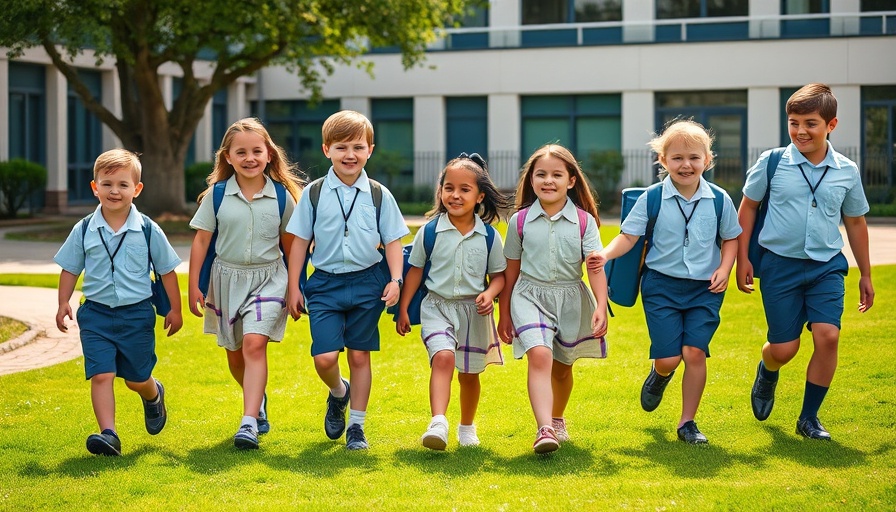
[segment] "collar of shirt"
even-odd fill
[[[541,206],[540,201],[537,200],[530,206],[529,213],[526,217],[526,223],[531,222],[541,216],[543,216],[549,219],[562,217],[575,224],[578,224],[576,209],[575,203],[568,198],[564,206],[558,214],[553,217],[548,216]]]
[[[447,213],[442,213],[440,216],[436,226],[436,233],[452,230],[458,230],[451,222]],[[479,217],[478,215],[474,215],[474,219],[475,223],[473,232],[486,236],[486,229],[483,221]],[[461,233],[464,237],[466,234]]]
[[[822,168],[826,165],[832,169],[841,169],[840,163],[836,157],[834,149],[830,141],[827,141],[827,152],[824,160],[817,165],[811,163],[801,152],[797,150],[793,143],[789,144],[785,152],[782,156],[782,160],[796,167],[804,163],[813,168]]]
[[[672,178],[668,176],[663,180],[662,193],[662,199],[668,199],[677,196],[685,200],[687,203],[696,202],[703,198],[708,198],[713,199],[716,195],[706,180],[701,175],[700,180],[700,184],[697,190],[690,200],[685,199],[683,195],[678,190],[674,185]]]
[[[265,184],[260,192],[253,197],[253,199],[260,197],[269,197],[276,198],[276,191],[274,187],[272,179],[269,176],[265,175]],[[225,187],[225,195],[241,195],[241,190],[236,179],[236,173],[227,180]]]
[[[100,227],[104,227],[106,231],[115,235],[120,234],[122,230],[115,232],[109,225],[103,216],[101,210],[100,204],[95,211],[88,224],[88,230],[96,232]],[[135,205],[131,204],[128,217],[123,227],[129,231],[141,231],[143,226],[143,221]]]
[[[356,188],[363,192],[370,193],[370,185],[368,177],[365,170],[363,169],[353,185],[350,186],[341,181],[331,166],[328,172],[325,182],[330,189],[336,189],[341,187],[348,188]]]

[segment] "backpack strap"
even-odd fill
[[[647,188],[647,210],[648,218],[645,233],[646,247],[645,251],[649,251],[653,244],[653,235],[656,222],[659,214],[662,198],[662,182],[654,184]]]
[[[278,181],[272,180],[275,190],[278,203],[280,218],[282,219],[285,211],[286,201],[286,189],[284,185]]]
[[[516,225],[519,238],[521,243],[523,238],[523,229],[525,222],[529,209],[529,207],[525,207],[518,212]]]
[[[154,271],[154,267],[152,258],[150,241],[151,243],[151,232],[152,230],[150,220],[146,215],[141,213],[143,220],[142,229],[146,243],[148,255],[148,267],[150,271]]]
[[[586,230],[587,224],[587,218],[589,214],[585,211],[577,206],[576,209],[579,223],[581,251],[583,262],[585,258],[584,247],[584,235]]]
[[[86,236],[88,229],[88,225],[90,220],[95,212],[91,212],[91,213],[87,215],[82,219],[81,224],[82,249],[86,253],[86,248],[84,248],[84,240]]]
[[[423,240],[423,245],[426,259],[426,263],[428,266],[434,247],[435,241],[437,234],[436,230],[439,217],[437,217],[428,222],[424,227]]]
[[[717,220],[716,241],[717,247],[721,248],[722,241],[720,231],[724,205],[724,197],[726,193],[722,188],[712,183],[707,181],[714,193],[713,201]]]
[[[771,187],[771,182],[776,172],[779,163],[786,148],[782,147],[778,147],[771,151],[768,158],[766,172],[767,184],[767,188],[764,196],[758,207],[757,212],[756,223],[761,226],[764,222],[768,209]],[[758,233],[755,233],[751,238],[755,237],[758,245]],[[754,233],[756,230],[756,224],[754,224]]]
[[[227,180],[217,181],[213,186],[213,192],[212,190],[213,199],[213,205],[215,217],[216,217],[222,203],[224,197],[226,186]]]

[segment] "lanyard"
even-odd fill
[[[127,234],[127,231],[123,234],[114,252],[110,252],[108,245],[104,239],[102,233],[103,229],[101,226],[97,231],[100,237],[103,246],[106,252],[110,259],[111,265],[111,271],[114,275],[115,268],[114,263],[114,258],[119,251]]]
[[[337,198],[339,198],[339,203],[345,223],[344,236],[347,237],[349,232],[348,229],[347,222],[352,212],[361,189],[355,189],[356,193],[353,199],[349,209],[347,213],[345,211],[342,199],[339,197],[337,189]]]
[[[826,175],[830,167],[826,166],[824,171],[822,175],[817,182],[814,187],[813,187],[802,166],[802,164],[799,164],[799,168],[803,177],[810,189],[812,196],[812,207],[817,207],[817,202],[815,197],[815,193],[822,181]]]
[[[686,215],[680,201],[679,197],[675,195],[676,203],[684,219],[685,225],[685,234],[683,243],[686,248],[689,244],[689,236],[688,225],[695,212],[697,207],[699,203],[699,199],[695,204],[689,215]]]

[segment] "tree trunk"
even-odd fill
[[[167,134],[149,133],[144,138],[144,153],[140,156],[143,169],[142,180],[144,187],[140,195],[135,201],[140,211],[154,217],[164,213],[179,215],[186,214],[184,169],[185,157],[184,151],[176,154],[168,140]]]

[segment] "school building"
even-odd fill
[[[654,181],[655,167],[646,143],[670,118],[692,117],[714,131],[717,163],[712,179],[734,192],[740,188],[744,174],[761,151],[789,143],[783,104],[796,89],[809,82],[829,83],[839,101],[839,123],[830,140],[838,150],[859,163],[870,203],[892,203],[896,168],[896,0],[493,0],[433,43],[423,66],[405,71],[394,48],[372,48],[373,78],[359,68],[339,65],[323,86],[323,101],[312,106],[297,77],[280,67],[269,67],[218,93],[210,103],[195,136],[189,160],[210,161],[226,127],[241,116],[260,116],[276,142],[314,176],[327,170],[320,150],[322,121],[339,109],[354,109],[366,114],[374,123],[377,147],[367,169],[394,189],[422,188],[430,198],[437,173],[447,160],[462,152],[486,154],[495,180],[502,188],[514,188],[521,164],[536,147],[553,140],[569,147],[593,176],[605,176],[614,188]],[[12,61],[0,55],[0,125],[9,127],[0,140],[0,160],[21,156],[47,166],[50,177],[44,202],[49,211],[95,202],[88,185],[94,157],[117,141],[86,109],[40,48],[35,49]],[[113,110],[121,107],[113,62],[97,67],[90,55],[83,55],[81,73],[92,92]],[[166,65],[161,80],[168,99],[178,96],[180,69]]]

